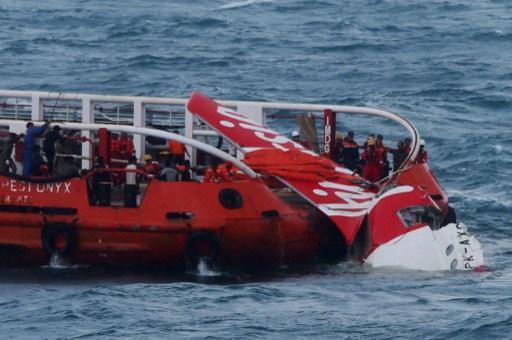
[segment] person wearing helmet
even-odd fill
[[[152,157],[150,154],[146,154],[145,156],[144,154],[144,162],[143,171],[150,177],[155,177],[159,176],[161,168],[160,164],[152,159]]]
[[[363,177],[369,181],[374,182],[381,180],[382,168],[384,164],[382,157],[382,154],[377,151],[377,144],[375,138],[370,137],[367,141],[367,146],[366,150],[362,154],[361,158],[364,162]]]
[[[425,149],[425,140],[421,139],[420,142],[420,147],[415,162],[416,164],[427,163],[428,159],[428,154],[426,150]]]
[[[306,140],[301,139],[301,136],[299,132],[297,131],[293,131],[292,134],[292,141],[301,145],[305,148],[311,150],[312,148]]]
[[[300,133],[297,131],[293,131],[291,137],[292,135],[292,140],[296,142],[299,142],[300,138]]]

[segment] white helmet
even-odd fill
[[[420,146],[426,147],[425,146],[426,144],[424,139],[421,139],[420,142]]]
[[[296,137],[300,136],[299,132],[297,131],[293,131],[292,133],[292,137]]]

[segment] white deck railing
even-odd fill
[[[186,137],[193,139],[199,136],[213,136],[217,134],[213,131],[203,128],[197,125],[192,114],[186,112],[187,99],[176,98],[114,96],[67,93],[22,91],[0,91],[0,119],[8,119],[41,121],[49,118],[72,122],[88,124],[98,123],[107,124],[127,124],[142,128],[147,126],[147,114],[160,114],[159,122],[167,121],[167,109],[169,113],[168,120],[171,126],[174,119],[179,125],[183,124]],[[372,108],[323,104],[280,103],[219,100],[220,104],[233,108],[259,124],[266,125],[266,112],[270,110],[287,110],[297,112],[322,112],[326,109],[330,109],[334,112],[371,115],[386,118],[396,122],[401,125],[410,133],[412,141],[411,152],[407,159],[414,159],[418,153],[420,136],[416,128],[406,119],[396,114],[382,110]],[[145,137],[141,135],[134,135],[134,143],[138,159],[145,153]],[[91,155],[90,143],[83,143],[82,150],[82,155]],[[192,156],[192,163],[195,164],[195,153],[192,149],[188,151]],[[90,130],[83,130],[82,135],[90,138]],[[161,107],[166,108],[161,110],[155,109]],[[89,165],[86,160],[84,167]]]

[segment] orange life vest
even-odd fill
[[[185,147],[183,144],[176,141],[174,141],[170,140],[168,144],[170,154],[175,155],[184,155],[185,151]]]

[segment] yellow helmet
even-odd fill
[[[145,154],[143,159],[145,160],[143,161],[148,161],[152,160],[152,156],[149,154]]]

